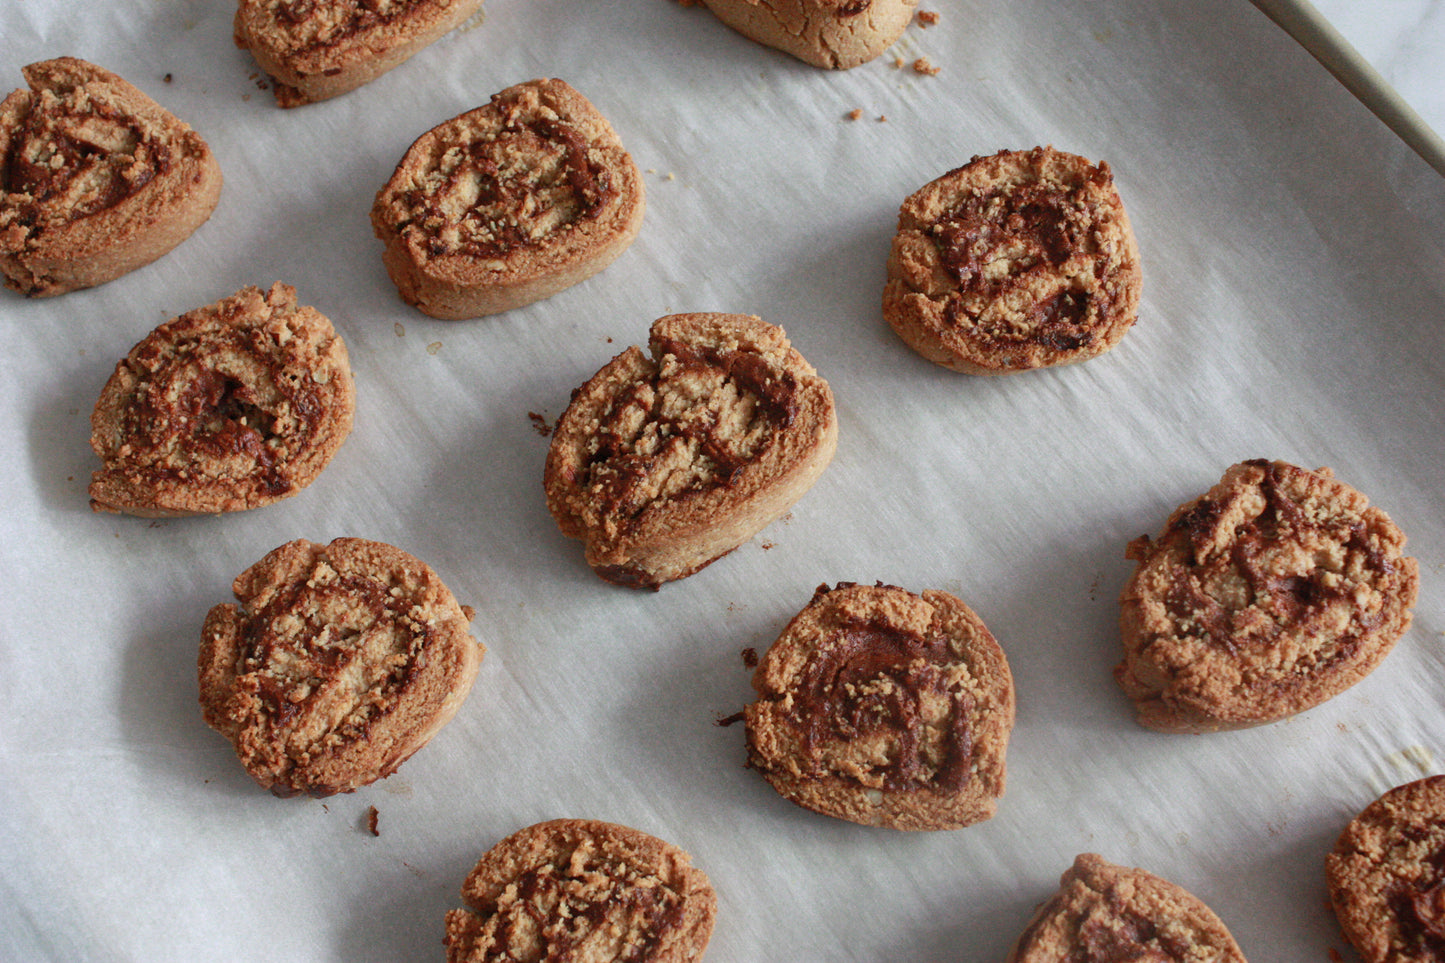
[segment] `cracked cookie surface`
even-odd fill
[[[638,170],[611,125],[586,98],[560,79],[542,79],[516,85],[494,95],[489,103],[435,127],[412,145],[374,201],[371,218],[375,235],[385,243],[383,261],[403,300],[431,316],[452,320],[498,313],[546,298],[589,277],[611,264],[634,240],[645,212],[645,189]]]
[[[848,821],[905,830],[943,830],[960,828],[992,817],[1004,790],[1006,749],[1016,710],[1013,682],[1004,653],[977,615],[957,597],[936,590],[915,594],[894,586],[843,583],[819,587],[808,605],[792,620],[759,663],[752,682],[759,699],[745,708],[749,763],[786,799],[808,809]]]
[[[209,218],[218,201],[223,178],[214,156],[200,135],[123,78],[86,61],[67,56],[23,67],[28,89],[15,90],[0,105],[0,266],[8,287],[34,297],[51,296],[107,282],[158,259],[181,243]]]
[[[714,925],[717,898],[706,875],[678,847],[629,827],[592,820],[564,819],[537,824],[511,835],[483,856],[466,880],[461,894],[468,907],[447,913],[445,939],[448,963],[485,963],[521,960],[566,960],[575,963],[680,963],[702,959]]]
[[[998,375],[1089,360],[1115,347],[1136,320],[1143,282],[1137,245],[1108,164],[1094,165],[1082,157],[1044,147],[978,157],[926,185],[903,202],[889,258],[883,301],[883,316],[899,336],[924,358],[951,369],[975,375]]]
[[[788,510],[810,488],[832,458],[838,425],[830,388],[788,341],[782,329],[750,315],[706,313],[664,316],[651,326],[650,357],[634,346],[616,357],[576,392],[554,430],[543,479],[548,506],[564,534],[584,541],[587,562],[602,578],[625,585],[650,588],[689,575],[737,547]]]
[[[1140,724],[1166,732],[1201,732],[1242,728],[1272,722],[1314,707],[1358,682],[1376,667],[1408,627],[1418,592],[1418,564],[1403,554],[1405,536],[1384,512],[1369,505],[1367,497],[1335,479],[1328,469],[1309,471],[1280,461],[1252,460],[1232,466],[1208,493],[1176,509],[1157,538],[1142,537],[1131,543],[1126,554],[1138,564],[1121,597],[1121,629],[1125,655],[1114,676],[1137,709]]]
[[[278,282],[267,293],[253,287],[160,325],[121,360],[103,390],[93,413],[91,445],[104,464],[92,477],[89,492],[93,509],[152,517],[231,512],[264,506],[298,493],[321,473],[351,430],[355,405],[353,381],[345,346],[328,319],[313,308],[297,305],[294,288]]]
[[[299,539],[280,546],[236,578],[232,588],[239,603],[213,606],[205,621],[198,660],[200,698],[206,722],[231,741],[245,769],[263,787],[282,797],[306,794],[318,797],[351,791],[391,774],[451,719],[472,687],[485,647],[468,633],[471,617],[428,565],[391,545],[357,538],[339,538],[324,546]]]

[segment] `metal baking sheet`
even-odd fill
[[[172,255],[106,286],[45,301],[0,296],[9,359],[0,382],[4,612],[0,643],[0,957],[17,960],[441,959],[442,919],[479,854],[508,833],[540,819],[575,815],[630,824],[688,849],[720,894],[709,960],[999,960],[1076,854],[1089,850],[1177,881],[1212,905],[1252,959],[1314,963],[1347,949],[1327,909],[1321,861],[1346,820],[1386,788],[1441,769],[1442,385],[1445,375],[1445,182],[1252,3],[926,3],[940,22],[913,26],[883,58],[845,73],[821,72],[731,33],[702,8],[657,0],[491,0],[485,15],[354,94],[295,111],[279,111],[249,55],[234,47],[225,3],[68,3],[5,3],[3,76],[18,87],[21,64],[71,54],[116,70],[198,129],[217,152],[227,180],[215,216]],[[1329,466],[1397,519],[1421,563],[1423,590],[1413,629],[1368,680],[1308,714],[1257,730],[1197,738],[1142,731],[1112,680],[1125,544],[1251,456]],[[574,388],[667,312],[752,312],[777,323],[833,386],[841,410],[838,457],[786,518],[699,575],[646,594],[602,584],[551,520],[541,495],[544,434]],[[472,695],[452,723],[390,779],[345,797],[279,800],[257,789],[199,714],[194,667],[202,619],[239,572],[283,541],[378,538],[425,558],[478,615],[488,652]],[[1019,691],[1007,790],[996,819],[953,833],[905,834],[840,823],[791,806],[745,767],[742,728],[717,725],[751,697],[742,649],[764,649],[820,583],[843,580],[947,590],[972,604],[1006,649]],[[1110,162],[1140,240],[1146,285],[1139,323],[1112,353],[1075,367],[985,380],[952,374],[913,355],[880,320],[884,262],[902,198],[973,155],[1042,144]],[[250,285],[279,280],[331,317],[349,346],[359,392],[356,429],[319,481],[290,501],[246,514],[155,522],[89,512],[89,412],[116,360],[159,322]],[[366,218],[374,195],[413,138],[513,83],[541,75],[565,78],[606,113],[646,175],[650,206],[638,241],[605,272],[546,301],[487,320],[434,322],[397,300]]]

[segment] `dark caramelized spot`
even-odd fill
[[[79,93],[63,90],[58,97],[36,93],[12,135],[10,147],[0,166],[5,194],[15,195],[5,202],[15,208],[18,223],[36,228],[46,221],[74,221],[108,210],[139,192],[174,163],[169,146],[146,135],[139,121],[85,94],[83,105],[76,102]]]
[[[1271,562],[1271,551],[1281,542],[1307,538],[1343,544],[1346,553],[1363,559],[1367,567],[1387,575],[1391,564],[1371,542],[1361,521],[1309,517],[1286,490],[1288,469],[1263,459],[1246,462],[1264,472],[1260,488],[1266,502],[1262,512],[1246,519],[1227,535],[1225,551],[1214,551],[1226,504],[1206,497],[1177,516],[1165,536],[1182,538],[1189,547],[1184,577],[1171,586],[1165,603],[1177,623],[1195,626],[1193,632],[1218,647],[1234,652],[1243,637],[1254,645],[1265,646],[1299,626],[1327,617],[1329,610],[1348,604],[1355,582],[1340,578],[1331,583],[1326,569],[1281,573]],[[1383,613],[1356,613],[1350,628],[1322,653],[1317,668],[1351,658],[1361,643],[1362,634],[1375,627]],[[1248,603],[1240,608],[1228,607],[1208,594],[1204,586],[1221,580],[1224,571],[1244,582]],[[1262,625],[1256,615],[1261,613],[1268,617]]]
[[[820,750],[827,745],[886,733],[895,745],[888,761],[879,769],[885,790],[896,791],[930,787],[946,793],[959,792],[968,782],[973,755],[970,715],[975,705],[968,693],[946,679],[946,669],[957,661],[945,636],[908,631],[877,620],[851,620],[830,630],[825,644],[813,653],[790,692],[793,706],[787,722],[796,732],[808,758],[814,760],[813,777],[836,775],[823,771]],[[941,696],[951,705],[943,738],[942,760],[934,766],[925,757],[924,696]]]

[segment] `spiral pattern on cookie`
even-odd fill
[[[387,244],[383,259],[404,300],[436,318],[458,319],[500,312],[549,296],[602,270],[630,244],[641,224],[646,198],[640,174],[609,123],[587,99],[561,80],[544,79],[517,85],[493,95],[490,102],[433,128],[412,145],[374,201],[371,219],[376,236]]]
[[[1125,960],[1134,963],[1245,963],[1245,957],[1224,923],[1206,904],[1180,886],[1141,869],[1117,866],[1092,853],[1078,855],[1072,867],[1062,875],[1058,892],[1040,907],[1007,957],[1006,963],[1118,963]]]
[[[557,820],[529,827],[502,841],[481,859],[462,888],[469,908],[450,911],[445,921],[448,963],[484,963],[517,960],[610,960],[664,963],[699,960],[711,936],[717,899],[705,874],[691,865],[687,854],[670,844],[628,827],[591,820]]]
[[[206,618],[199,661],[202,699],[208,723],[230,739],[248,773],[279,797],[307,793],[317,797],[350,790],[390,774],[451,717],[470,689],[484,648],[467,634],[470,618],[433,571],[414,557],[386,544],[351,538],[322,546],[299,540],[281,546],[236,579],[234,590],[240,605],[217,605]]]
[[[1157,540],[1143,537],[1130,544],[1127,555],[1139,564],[1121,596],[1124,657],[1114,674],[1127,695],[1135,701],[1141,724],[1166,731],[1208,731],[1264,724],[1309,709],[1355,684],[1375,668],[1407,628],[1418,592],[1418,564],[1403,554],[1405,536],[1384,512],[1370,506],[1367,497],[1335,479],[1328,469],[1309,471],[1279,461],[1253,460],[1233,466],[1209,493],[1175,510]]]
[[[587,541],[587,562],[606,580],[639,588],[689,575],[745,541],[794,503],[829,462],[836,442],[836,418],[830,389],[775,326],[743,314],[670,315],[653,324],[649,357],[634,347],[620,354],[576,393],[554,432],[544,478],[549,507],[565,534]]]
[[[216,202],[222,178],[211,152],[200,136],[122,78],[77,58],[59,58],[23,68],[30,89],[14,91],[0,106],[0,259],[10,287],[34,296],[52,295],[107,281],[157,258],[180,242],[208,217]]]
[[[1083,361],[1112,348],[1135,321],[1142,282],[1137,247],[1109,168],[1047,147],[980,157],[925,186],[903,204],[889,262],[884,299],[885,319],[910,346],[932,361],[970,374],[998,374]]]
[[[809,605],[790,624],[759,664],[753,683],[760,699],[745,709],[750,762],[782,795],[805,807],[850,821],[908,829],[953,829],[991,817],[1004,787],[1004,755],[1014,709],[1012,682],[1003,653],[976,615],[958,599],[941,592],[910,593],[893,586],[841,583],[834,588],[820,586]]]
[[[120,362],[101,394],[93,418],[92,446],[106,466],[94,474],[90,490],[94,509],[144,515],[175,515],[227,512],[260,507],[297,493],[321,472],[351,429],[354,393],[346,348],[328,320],[313,308],[297,306],[294,289],[278,282],[266,294],[251,286],[213,305],[192,311],[158,327]]]
[[[1325,864],[1332,906],[1344,932],[1366,963],[1445,960],[1445,776],[1437,775],[1392,788],[1360,812],[1343,830]]]

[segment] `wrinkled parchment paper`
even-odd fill
[[[685,847],[717,886],[720,913],[708,960],[999,961],[1076,853],[1090,850],[1184,884],[1219,912],[1252,960],[1317,963],[1344,945],[1326,905],[1321,861],[1346,820],[1387,788],[1442,769],[1442,385],[1445,375],[1445,183],[1248,2],[935,3],[937,26],[914,25],[882,59],[845,73],[821,72],[731,33],[703,9],[660,0],[489,0],[485,15],[359,91],[306,109],[280,111],[248,54],[233,47],[227,3],[8,1],[3,12],[5,90],[28,62],[75,54],[122,74],[201,131],[227,178],[215,216],[173,254],[108,285],[46,301],[0,296],[8,358],[0,382],[0,540],[0,957],[16,960],[441,960],[442,919],[479,854],[518,827],[562,815],[624,822]],[[1259,730],[1197,738],[1142,731],[1113,681],[1124,545],[1251,456],[1329,466],[1397,519],[1422,567],[1416,623],[1377,672],[1322,708]],[[540,490],[545,434],[577,386],[663,314],[699,309],[753,313],[780,324],[836,391],[842,428],[836,461],[788,516],[700,574],[646,594],[601,583],[549,517]],[[194,669],[201,622],[240,571],[285,540],[343,535],[385,540],[427,560],[469,605],[488,651],[473,693],[453,722],[390,779],[345,797],[279,800],[257,789],[199,714]],[[742,649],[764,649],[820,583],[842,580],[945,589],[971,603],[1007,650],[1019,693],[1007,792],[994,820],[956,832],[912,835],[840,823],[791,806],[744,766],[743,728],[715,724],[751,699]],[[988,380],[956,375],[914,356],[880,320],[884,262],[902,198],[973,155],[1046,143],[1111,163],[1144,253],[1145,293],[1139,322],[1115,351],[1080,366]],[[317,483],[286,503],[234,516],[156,522],[90,513],[89,411],[116,361],[159,322],[250,285],[279,280],[331,317],[349,346],[359,393],[355,431]],[[542,75],[569,80],[609,117],[646,176],[649,210],[638,241],[607,271],[544,302],[486,320],[434,322],[398,301],[366,219],[374,194],[414,138],[511,84]]]

